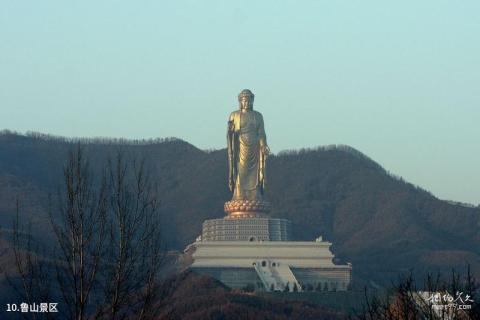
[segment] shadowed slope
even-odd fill
[[[198,275],[193,272],[184,272],[166,281],[161,288],[161,295],[159,307],[161,311],[160,315],[157,319],[181,320],[196,319],[276,319],[300,319],[304,320],[313,319],[348,319],[345,315],[306,302],[271,299],[228,289],[224,285],[212,278]]]

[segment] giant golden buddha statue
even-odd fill
[[[269,153],[262,114],[253,110],[254,95],[250,90],[244,89],[238,96],[240,109],[231,113],[228,122],[227,139],[227,143],[229,166],[229,186],[230,190],[233,194],[232,200],[225,204],[225,210],[229,217],[253,217],[260,216],[269,211],[270,205],[263,198],[265,184],[266,158]]]

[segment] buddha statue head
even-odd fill
[[[249,89],[243,89],[238,96],[238,100],[240,105],[240,109],[244,111],[247,110],[251,110],[253,109],[254,95]]]

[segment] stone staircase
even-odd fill
[[[284,291],[288,283],[289,291],[293,291],[294,285],[296,284],[298,291],[302,291],[300,285],[291,270],[288,265],[280,264],[267,260],[262,260],[255,263],[254,267],[267,292],[274,291]]]
[[[298,292],[302,291],[302,289],[296,278],[292,272],[289,266],[285,264],[281,264],[274,267],[272,267],[274,273],[276,273],[276,278],[282,279],[281,280],[283,284],[283,289],[284,291],[287,284],[287,282],[289,287],[289,291],[293,291],[294,286],[296,285],[297,289]]]

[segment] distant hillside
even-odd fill
[[[274,320],[293,319],[303,320],[314,319],[335,320],[348,319],[347,316],[307,302],[272,299],[229,289],[219,282],[211,278],[198,275],[192,272],[187,272],[178,275],[166,281],[162,286],[159,306],[161,313],[157,319],[179,320],[198,319],[270,319]]]
[[[389,174],[381,166],[358,151],[345,146],[332,146],[308,150],[283,152],[268,159],[267,196],[274,206],[271,216],[289,218],[293,223],[295,236],[299,240],[312,240],[321,235],[334,243],[333,251],[341,260],[353,263],[354,278],[386,282],[398,273],[414,268],[417,272],[463,266],[468,262],[480,278],[480,209],[439,200],[429,193]],[[232,197],[227,188],[227,163],[225,150],[206,152],[178,139],[135,141],[91,139],[79,142],[85,143],[93,165],[98,167],[107,157],[119,149],[146,157],[154,179],[158,181],[161,198],[161,213],[163,221],[163,231],[169,248],[181,250],[200,234],[202,221],[223,216],[223,203]],[[48,237],[46,218],[48,194],[56,194],[61,178],[63,165],[67,154],[79,141],[32,134],[27,136],[4,132],[0,137],[0,224],[7,233],[14,215],[16,196],[20,198],[22,219],[33,223],[41,232],[43,240]]]

